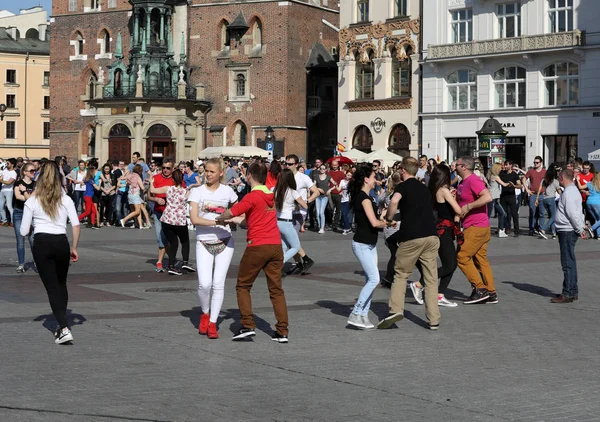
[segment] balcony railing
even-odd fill
[[[515,52],[522,52],[562,48],[575,47],[583,45],[582,31],[574,30],[575,31],[556,33],[535,35],[519,37],[467,42],[468,43],[462,43],[439,45],[432,45],[428,46],[428,60],[454,58],[497,54]]]

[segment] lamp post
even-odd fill
[[[273,128],[270,126],[268,126],[265,131],[265,141],[267,142],[271,142],[275,141],[276,138],[275,137]]]
[[[6,112],[7,106],[4,104],[0,104],[0,121],[3,121],[4,115],[5,110]]]

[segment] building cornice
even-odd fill
[[[410,109],[412,106],[412,97],[396,97],[398,98],[380,99],[362,99],[349,101],[345,103],[346,106],[350,112],[374,111],[389,110],[393,110]]]
[[[278,5],[287,5],[284,3],[294,3],[300,5],[309,7],[314,8],[325,11],[340,14],[339,10],[332,9],[325,7],[307,3],[301,1],[295,0],[280,1],[278,0],[250,0],[248,1],[241,1],[217,2],[197,4],[190,5],[190,7],[202,7],[223,6],[242,5],[246,4],[267,3],[278,3]]]
[[[114,10],[89,11],[85,12],[74,12],[61,14],[51,15],[51,19],[57,17],[79,16],[86,15],[92,15],[90,16],[112,13],[131,13],[133,9],[116,9]],[[52,19],[51,22],[52,24]]]
[[[586,111],[598,111],[600,108],[600,104],[597,105],[585,106],[555,107],[532,108],[526,109],[508,109],[486,110],[479,111],[471,110],[460,112],[443,112],[421,113],[418,114],[419,117],[435,117],[439,118],[448,117],[489,117],[491,112],[494,116],[501,115],[513,115],[517,114],[528,115],[532,113],[536,113],[551,114],[561,112]]]

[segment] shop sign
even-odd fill
[[[379,117],[378,117],[370,123],[370,125],[376,133],[380,133],[386,125],[386,122],[382,119]]]
[[[509,122],[507,123],[501,123],[501,127],[504,128],[515,128],[515,123],[511,123]]]

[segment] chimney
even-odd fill
[[[46,24],[40,24],[39,26],[38,24],[39,40],[42,41],[46,41],[46,33],[48,25]]]

